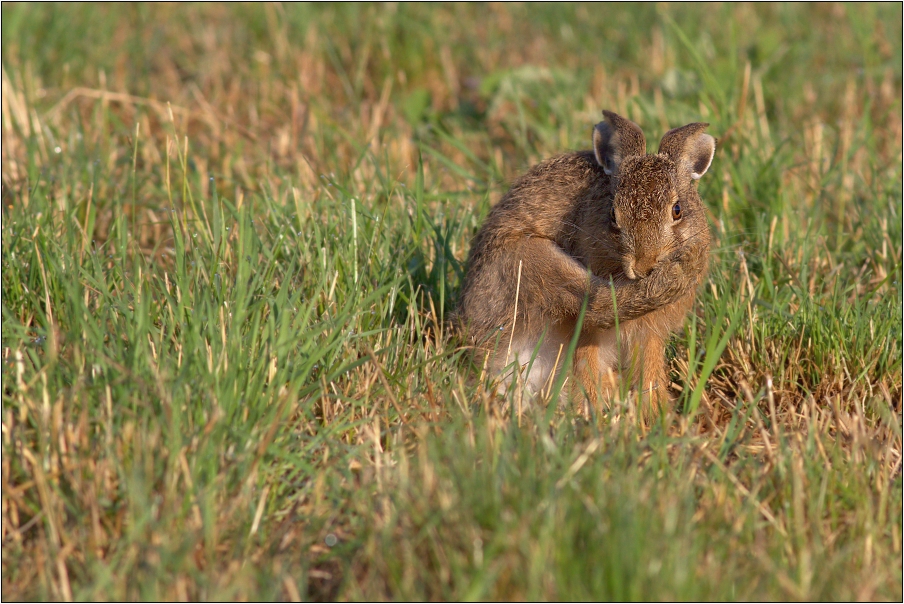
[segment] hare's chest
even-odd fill
[[[548,393],[554,380],[564,365],[568,348],[574,333],[574,324],[551,324],[539,334],[522,332],[516,333],[512,339],[510,349],[504,342],[497,348],[495,363],[497,371],[511,367],[502,383],[505,387],[515,377],[514,373],[518,372],[518,378],[532,394],[537,395]]]
[[[541,334],[518,334],[513,338],[511,348],[507,355],[499,353],[497,357],[497,363],[500,369],[515,360],[522,382],[534,393],[543,393],[548,391],[554,379],[563,368],[576,326],[573,322],[567,321],[562,323],[552,324]],[[619,372],[620,366],[621,352],[624,347],[624,334],[620,335],[615,329],[584,329],[581,333],[575,353],[576,364],[588,366],[579,367],[579,371],[602,375]]]

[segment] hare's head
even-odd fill
[[[619,245],[625,274],[632,279],[646,275],[656,263],[668,257],[690,239],[699,237],[709,241],[709,233],[703,206],[696,190],[696,181],[707,171],[714,155],[716,140],[704,131],[708,124],[694,123],[671,130],[662,137],[657,154],[646,154],[644,134],[635,123],[609,111],[604,111],[605,121],[595,127],[593,137],[596,160],[610,178],[612,189],[612,203],[608,218],[610,228]]]

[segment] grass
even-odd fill
[[[379,5],[3,5],[2,14],[2,589],[8,599],[221,600],[225,599],[902,600],[902,118],[901,5]],[[655,140],[669,127],[704,119],[721,142],[713,166],[700,185],[716,241],[709,275],[694,312],[670,349],[675,406],[650,431],[638,427],[630,401],[586,422],[563,408],[523,409],[497,397],[448,327],[471,238],[507,183],[533,163],[565,149],[584,148],[603,107],[630,116]]]

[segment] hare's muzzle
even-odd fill
[[[638,257],[630,256],[626,256],[623,263],[623,269],[626,276],[630,279],[634,280],[646,276],[653,268],[657,262],[656,256],[644,256]]]

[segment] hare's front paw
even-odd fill
[[[682,262],[668,258],[656,265],[649,275],[642,280],[646,288],[646,293],[649,300],[654,306],[664,305],[672,302],[684,292],[687,279]]]
[[[706,269],[709,251],[708,245],[701,245],[688,242],[670,256],[669,260],[679,265],[684,275],[688,276],[688,278],[698,275]]]

